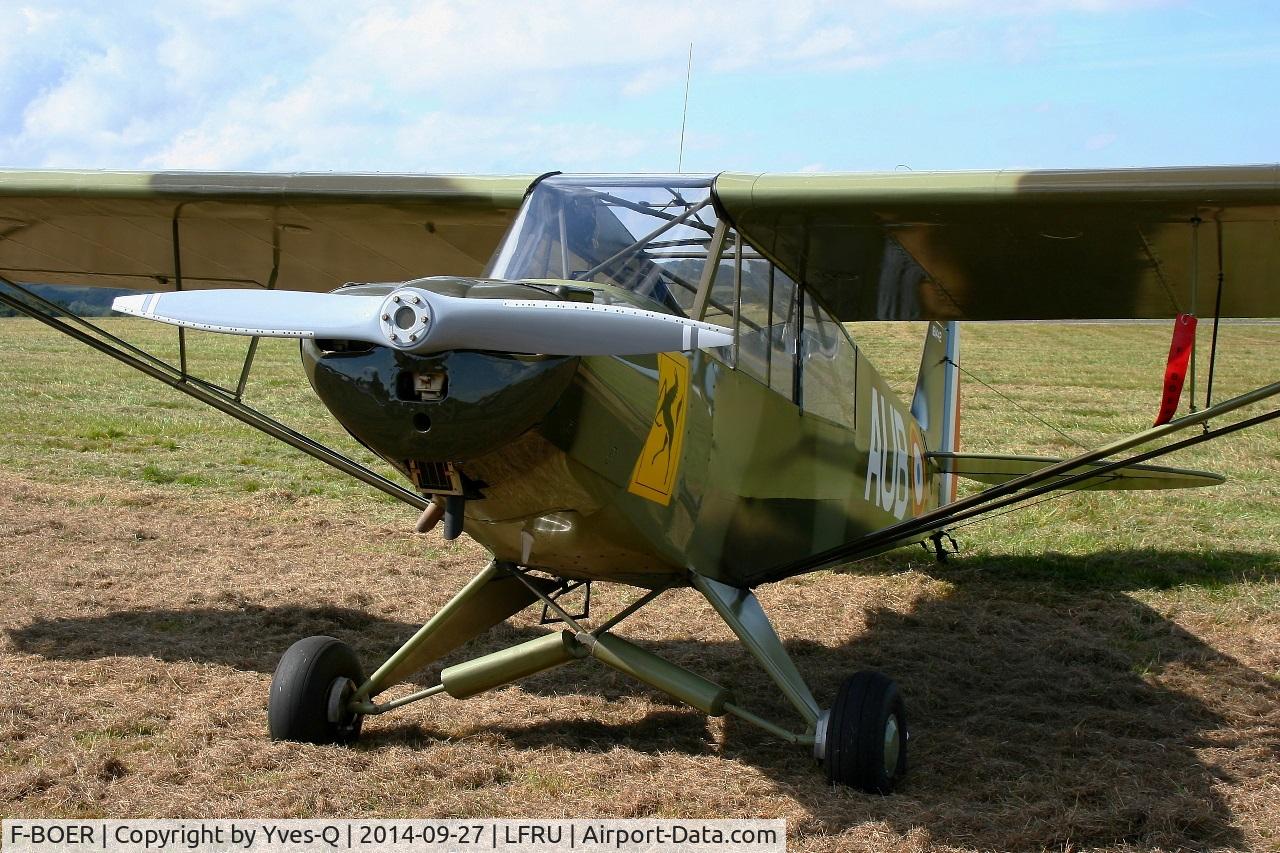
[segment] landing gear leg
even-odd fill
[[[908,737],[904,704],[895,682],[877,672],[861,672],[847,679],[841,686],[832,708],[822,712],[752,593],[694,574],[690,582],[704,595],[774,681],[809,726],[807,736],[789,732],[728,701],[725,711],[762,727],[794,743],[812,743],[816,760],[824,765],[829,781],[877,794],[890,794],[905,774]]]
[[[273,739],[328,744],[354,742],[359,736],[365,715],[378,713],[444,690],[438,685],[380,706],[371,702],[380,692],[411,677],[414,673],[535,601],[538,595],[492,562],[367,679],[353,649],[334,637],[318,636],[298,641],[283,655],[273,678],[268,709],[269,732]],[[556,587],[549,582],[541,582],[550,590]]]

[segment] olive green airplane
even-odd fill
[[[1142,170],[802,175],[769,174],[463,177],[375,174],[0,172],[0,302],[420,509],[419,529],[471,535],[493,560],[371,674],[339,638],[303,638],[283,654],[270,689],[268,724],[272,738],[321,743],[354,742],[366,719],[442,693],[458,701],[554,667],[593,659],[711,715],[734,715],[814,754],[832,782],[888,794],[905,776],[909,739],[902,695],[885,674],[857,672],[824,702],[813,694],[751,591],[757,586],[920,542],[945,559],[953,525],[1057,490],[1174,488],[1218,484],[1219,475],[1145,464],[1165,454],[1279,416],[1239,411],[1280,395],[1280,382],[1216,403],[1211,397],[1219,318],[1280,316],[1280,166]],[[1063,460],[961,453],[959,437],[959,321],[1177,318],[1165,386],[1153,376],[1152,409],[1163,391],[1166,405],[1153,428]],[[624,620],[672,588],[690,586],[707,599],[794,708],[795,720],[764,719],[732,685],[672,663],[619,635]],[[405,478],[396,482],[297,432],[244,402],[259,338],[299,337],[302,365],[317,395],[348,432]],[[135,290],[114,300],[116,311],[177,326],[180,357],[170,364],[83,317],[67,316],[28,283],[97,285]],[[899,400],[843,326],[861,320],[926,321],[918,382],[911,400]],[[407,682],[484,631],[530,606],[540,606],[548,632],[508,649],[450,665],[425,682]],[[222,387],[188,372],[189,329],[248,337],[237,387]],[[1190,410],[1176,417],[1196,314],[1215,319],[1203,405],[1191,376]],[[615,614],[591,614],[590,583],[633,586],[634,601]],[[959,477],[986,484],[958,496]]]

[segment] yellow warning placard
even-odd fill
[[[683,354],[659,353],[658,357],[659,375],[657,402],[653,421],[643,447],[634,467],[629,486],[629,492],[663,505],[669,505],[680,463],[688,403],[689,379],[689,361]]]

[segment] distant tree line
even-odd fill
[[[112,315],[111,304],[115,297],[134,292],[125,289],[62,285],[27,284],[26,287],[42,297],[58,305],[64,313],[71,313],[86,317],[98,317]],[[11,317],[20,313],[5,305],[0,305],[0,317]]]

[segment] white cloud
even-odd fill
[[[673,69],[667,68],[649,68],[641,71],[626,82],[622,88],[622,94],[631,97],[646,95],[667,87],[673,83],[681,81],[685,78]]]
[[[1084,146],[1087,151],[1098,151],[1106,148],[1113,144],[1118,138],[1117,134],[1109,132],[1101,132],[1089,136],[1085,141]]]
[[[671,116],[609,123],[598,116],[618,103],[671,92],[677,116],[689,42],[694,41],[694,95],[718,78],[818,69],[833,75],[863,68],[959,59],[1021,61],[1034,56],[1052,31],[1038,21],[1061,12],[1105,13],[1150,4],[1159,0],[1038,0],[1009,6],[976,0],[886,0],[878,4],[736,3],[719,0],[618,4],[596,0],[498,0],[480,5],[454,0],[426,0],[366,6],[326,0],[263,5],[242,0],[218,0],[212,3],[166,6],[79,3],[60,7],[24,7],[10,17],[16,36],[0,42],[0,164],[161,168],[506,170],[660,168],[672,157]],[[718,138],[721,128],[705,128],[704,140]]]

